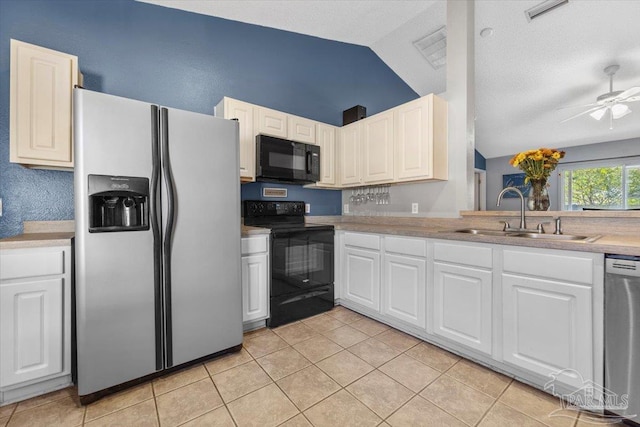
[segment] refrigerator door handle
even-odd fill
[[[152,171],[150,185],[150,219],[153,236],[154,282],[154,300],[155,322],[155,348],[156,370],[162,370],[164,367],[164,331],[162,283],[162,251],[160,229],[159,207],[160,191],[159,183],[160,181],[160,163],[159,114],[157,105],[151,105],[151,124],[152,146]]]
[[[167,193],[167,219],[164,234],[163,250],[164,258],[164,305],[165,327],[165,345],[166,367],[173,367],[173,357],[172,350],[173,346],[172,333],[171,272],[171,254],[175,217],[175,185],[172,174],[169,155],[168,108],[160,108],[160,121],[162,156],[162,167]]]

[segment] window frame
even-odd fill
[[[556,169],[557,177],[557,192],[558,198],[557,202],[561,211],[572,212],[578,212],[581,210],[568,210],[564,209],[565,191],[565,172],[580,169],[587,169],[607,167],[622,167],[622,176],[623,206],[621,209],[627,209],[627,167],[640,167],[640,156],[629,156],[631,157],[616,158],[600,160],[582,161],[578,161],[569,163],[559,164]],[[570,181],[568,186],[571,187]]]

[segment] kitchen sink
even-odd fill
[[[497,236],[506,236],[512,234],[509,232],[502,231],[496,230],[476,229],[470,228],[466,228],[468,229],[463,229],[455,230],[456,233],[463,233],[476,235]]]
[[[515,230],[509,231],[505,231],[482,229],[467,228],[465,229],[458,229],[453,232],[484,236],[503,236],[525,238],[548,240],[565,241],[583,241],[591,243],[602,237],[600,235],[594,236],[575,235],[565,234],[548,234],[533,232],[524,232]]]
[[[546,234],[536,233],[514,233],[509,235],[517,237],[548,240],[575,241],[585,241],[590,243],[593,242],[601,237],[600,235],[594,236],[575,235],[563,234]]]

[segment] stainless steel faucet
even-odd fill
[[[519,230],[526,230],[525,206],[525,200],[523,195],[521,191],[515,187],[505,187],[499,194],[497,198],[497,206],[500,206],[500,203],[505,193],[509,191],[512,191],[518,194],[521,203],[520,210],[520,221]]]

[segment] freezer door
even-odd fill
[[[144,103],[76,88],[74,97],[75,169],[75,245],[77,336],[77,364],[78,394],[82,396],[152,373],[157,370],[156,347],[156,298],[154,286],[153,230],[89,233],[88,175],[104,175],[152,178],[152,106]]]
[[[161,127],[163,174],[163,201],[168,203],[163,209],[164,258],[167,345],[167,366],[174,366],[224,350],[242,343],[242,321],[240,267],[241,257],[239,165],[238,155],[238,126],[236,122],[201,114],[172,109],[161,109]]]

